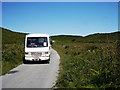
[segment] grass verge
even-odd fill
[[[53,48],[58,52],[61,58],[60,68],[60,72],[56,85],[56,87],[61,88],[113,88],[111,87],[115,88],[120,87],[120,77],[120,59],[118,53],[118,45],[116,45],[120,43],[94,43],[87,43],[73,42],[73,40],[70,41],[69,39],[64,41],[64,39],[60,40],[61,39],[57,40],[57,38],[54,44],[53,43]]]

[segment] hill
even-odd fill
[[[0,28],[2,31],[2,74],[5,74],[6,73],[13,68],[21,64],[22,64],[22,62],[24,55],[24,42],[26,33],[13,32],[13,31],[3,28]]]
[[[86,41],[90,41],[101,42],[99,43],[104,42],[114,42],[119,39],[120,39],[120,32],[114,32],[112,33],[98,33],[86,36],[85,39]]]
[[[55,40],[68,41],[66,42],[73,41],[85,43],[104,43],[111,42],[111,43],[116,41],[116,40],[120,39],[120,32],[114,32],[112,33],[101,33],[91,34],[87,36],[83,37],[84,36],[78,36],[66,35],[62,35],[52,36],[51,38]]]
[[[115,32],[113,33],[98,33],[86,36],[86,37],[79,36],[65,35],[51,36],[52,39],[55,40],[52,47],[60,54],[60,59],[61,57],[60,64],[60,71],[59,78],[58,78],[56,86],[59,88],[98,88],[120,87],[120,62],[119,57],[120,59],[120,51],[119,53],[120,47],[120,43],[116,41],[120,40],[120,32]],[[22,61],[24,56],[24,45],[25,33],[22,33],[14,32],[10,30],[2,28],[2,74],[6,73],[11,69],[23,63]]]
[[[24,40],[26,33],[13,32],[13,31],[3,28],[1,28],[2,30],[2,44],[9,44],[22,43],[24,42]]]
[[[51,38],[56,41],[53,43],[53,47],[59,54],[61,59],[60,62],[60,73],[59,77],[57,81],[56,87],[61,88],[94,88],[98,89],[107,88],[116,88],[120,87],[120,64],[120,41],[119,43],[120,40],[119,35],[120,37],[120,32],[114,32],[112,33],[99,33],[93,34],[83,37],[79,36],[75,37],[70,35],[66,35],[52,36]]]

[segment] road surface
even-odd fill
[[[5,75],[1,76],[2,78],[2,88],[52,88],[55,84],[55,80],[56,82],[59,71],[60,58],[58,54],[55,50],[51,49],[52,53],[51,56],[51,60],[49,64],[47,63],[40,63],[34,64],[36,63],[32,64],[34,63],[30,64],[22,64],[15,68],[11,70]]]

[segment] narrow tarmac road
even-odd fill
[[[8,72],[6,75],[1,76],[2,78],[2,88],[52,88],[55,84],[55,80],[56,82],[59,71],[60,57],[56,51],[52,49],[51,50],[52,54],[51,55],[51,59],[49,64],[47,63],[27,64],[22,64]]]

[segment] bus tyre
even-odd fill
[[[50,59],[49,60],[48,58],[47,63],[50,63]]]
[[[26,64],[27,62],[25,59],[25,57],[23,57],[23,63]]]

